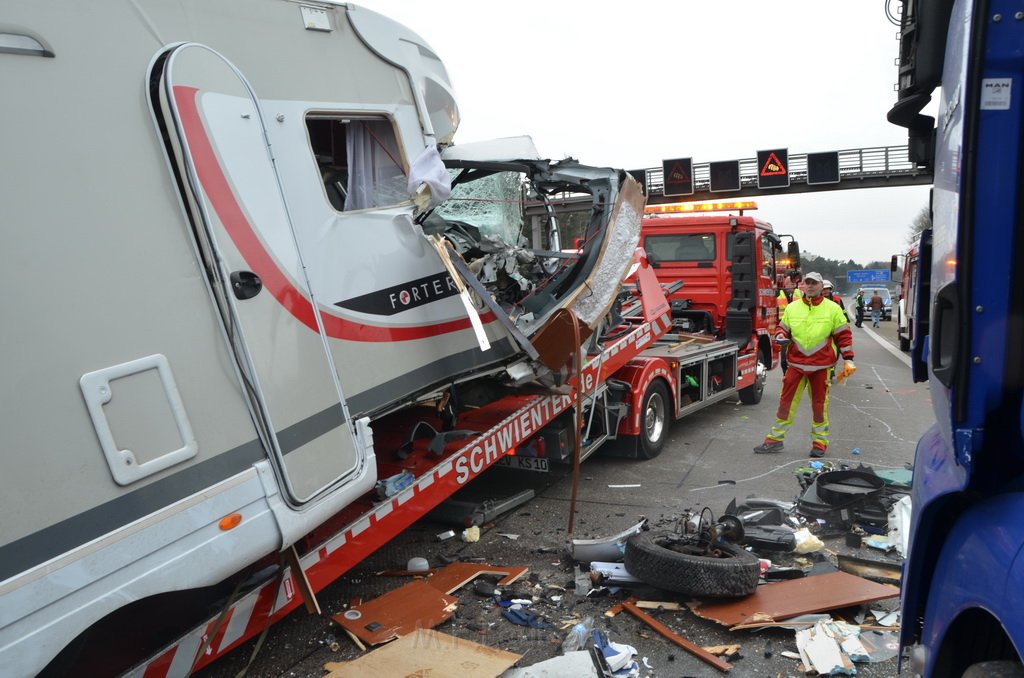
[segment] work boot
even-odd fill
[[[760,445],[752,449],[755,454],[769,454],[782,452],[784,448],[783,441],[766,440]]]
[[[825,456],[826,450],[812,445],[809,456],[812,458],[820,458]]]

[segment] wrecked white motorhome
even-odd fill
[[[500,384],[548,378],[529,341],[560,308],[571,307],[588,325],[596,325],[617,291],[638,239],[642,197],[625,173],[541,160],[518,142],[502,142],[496,155],[450,145],[460,118],[444,66],[420,37],[382,16],[352,5],[278,0],[139,0],[100,4],[14,0],[0,17],[0,82],[5,104],[0,215],[2,246],[5,378],[0,410],[4,433],[0,536],[0,675],[52,673],[97,650],[137,663],[195,622],[184,614],[245,591],[284,571],[277,555],[372,491],[378,480],[374,425],[386,414],[443,397],[455,385],[483,379]],[[583,250],[565,256],[554,233],[539,252],[521,237],[521,201],[541,201],[564,191],[594,196]],[[185,675],[210,655],[200,633],[190,653],[167,654],[160,675]],[[501,218],[463,207],[495,187],[513,194]],[[246,626],[238,616],[218,628],[218,653],[267,623],[263,617]],[[372,535],[377,517],[351,532],[381,543],[394,533]],[[299,595],[288,578],[279,589],[286,603]],[[192,605],[167,597],[187,590]],[[125,641],[127,628],[146,640]]]

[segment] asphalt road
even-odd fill
[[[556,655],[565,633],[558,624],[592,614],[613,641],[633,645],[652,668],[641,667],[641,676],[707,676],[719,673],[625,614],[608,620],[602,614],[618,600],[617,596],[577,599],[572,590],[573,572],[565,551],[572,482],[565,468],[545,474],[494,468],[466,489],[481,498],[512,494],[523,487],[534,487],[537,497],[484,528],[479,542],[439,541],[436,535],[450,526],[423,519],[318,596],[326,616],[313,618],[300,610],[270,630],[246,675],[320,677],[325,663],[354,659],[361,654],[329,619],[353,599],[369,600],[408,580],[376,575],[380,570],[401,569],[412,556],[426,557],[432,565],[443,565],[444,558],[478,558],[495,565],[530,567],[529,582],[519,584],[518,595],[538,595],[542,601],[534,607],[554,626],[549,629],[528,629],[510,624],[490,601],[461,589],[458,613],[436,630],[523,655],[518,665],[527,666]],[[752,406],[725,401],[674,423],[662,455],[648,461],[597,455],[584,463],[579,481],[574,538],[591,538],[615,535],[645,515],[654,526],[672,526],[683,512],[710,509],[717,517],[731,500],[754,496],[791,501],[801,492],[794,471],[809,462],[809,405],[804,401],[782,454],[754,455],[751,448],[760,442],[773,420],[782,374],[771,372],[762,403]],[[912,384],[906,356],[897,350],[895,322],[884,322],[875,330],[868,319],[863,329],[854,329],[857,372],[843,385],[833,386],[831,412],[832,433],[829,456],[822,461],[881,469],[902,469],[912,462],[917,439],[933,419],[927,384]],[[684,611],[655,613],[660,621],[699,646],[740,643],[742,658],[733,662],[732,676],[798,676],[798,662],[778,655],[782,650],[796,650],[793,630],[733,631]],[[197,675],[232,677],[248,662],[255,643],[250,642]],[[852,549],[839,537],[825,540],[827,550],[896,563],[899,557],[864,547]],[[857,666],[858,675],[871,678],[896,675],[896,659]],[[876,606],[895,610],[897,599]],[[774,655],[763,656],[768,640]]]

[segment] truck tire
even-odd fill
[[[901,336],[899,338],[899,346],[900,350],[906,352],[910,350],[911,344],[911,339]]]
[[[741,403],[751,405],[757,404],[761,401],[767,380],[768,366],[766,362],[762,351],[758,351],[758,355],[755,380],[753,384],[740,390],[739,395]]]
[[[710,555],[697,555],[676,550],[676,537],[670,533],[642,532],[628,539],[625,550],[624,563],[627,571],[644,582],[659,589],[695,596],[730,598],[744,597],[753,593],[757,587],[760,575],[759,559],[739,546],[722,543],[717,548],[721,557]]]
[[[665,443],[670,422],[669,408],[671,402],[668,395],[668,391],[663,381],[658,379],[651,382],[645,391],[641,403],[641,417],[638,449],[641,456],[645,459],[653,459],[661,453]]]
[[[1020,678],[1024,677],[1024,666],[1019,662],[1008,660],[997,660],[995,661],[986,661],[973,664],[966,669],[962,675],[962,678]]]

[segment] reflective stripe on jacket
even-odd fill
[[[802,292],[798,289],[793,289],[788,296],[785,289],[779,291],[777,298],[777,304],[778,308],[784,310],[790,302],[790,295],[794,301],[803,297]],[[780,318],[782,312],[780,309]]]
[[[845,314],[836,303],[823,297],[813,298],[801,297],[800,303],[793,302],[787,306],[780,323],[784,335],[790,339],[787,355],[789,365],[807,371],[813,371],[833,367],[840,352],[846,360],[852,360],[854,356],[852,347],[853,337]]]

